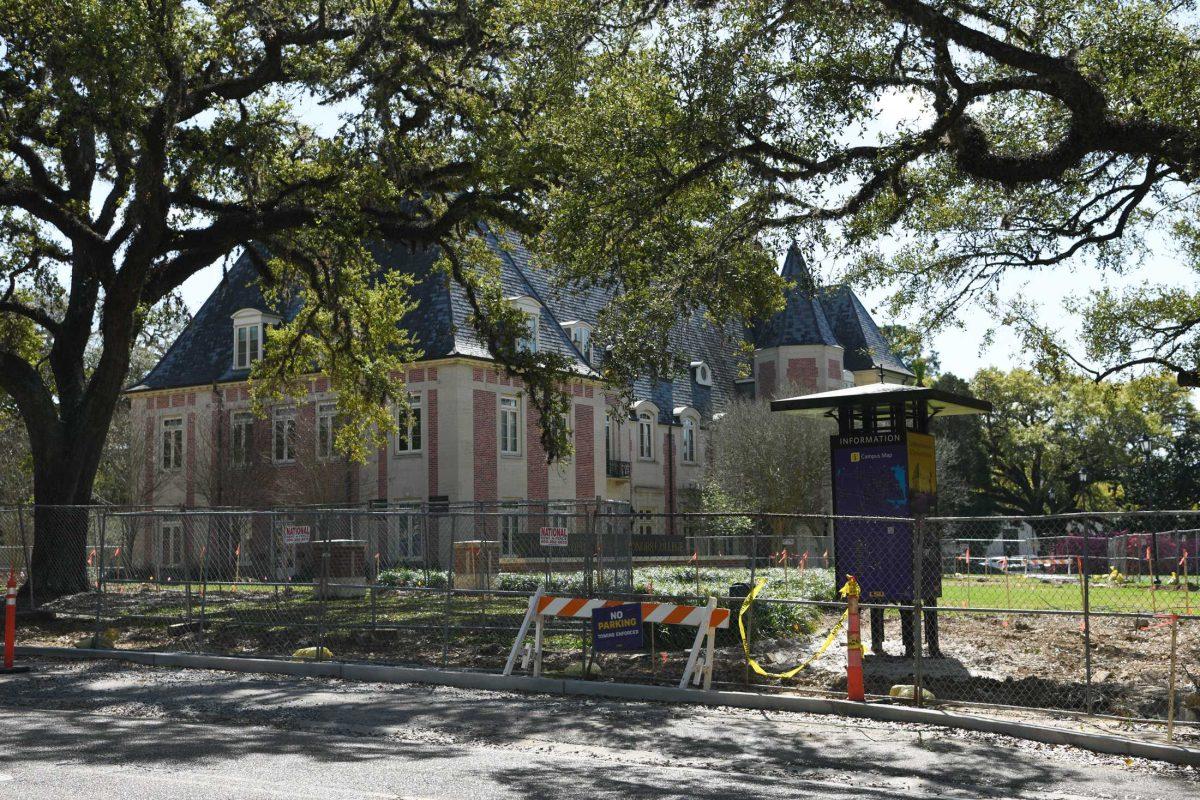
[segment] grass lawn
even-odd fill
[[[1082,589],[1078,577],[1067,580],[1048,581],[1037,577],[1009,576],[1007,583],[1003,575],[982,576],[943,576],[943,594],[938,605],[963,608],[999,608],[1082,611]],[[1152,590],[1149,579],[1128,580],[1124,583],[1114,583],[1101,576],[1091,576],[1089,583],[1089,603],[1092,611],[1166,613],[1196,613],[1200,606],[1200,587],[1193,586],[1189,592],[1171,585],[1166,576],[1158,590]]]

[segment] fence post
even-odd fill
[[[185,594],[185,619],[189,624],[193,619],[192,566],[195,562],[194,551],[194,539],[193,518],[185,517],[181,512],[180,517],[180,531],[184,538],[183,547]],[[205,540],[206,544],[208,538],[206,534]]]
[[[594,588],[593,581],[593,572],[595,565],[596,537],[595,517],[594,513],[589,513],[587,521],[587,534],[585,538],[584,559],[584,593],[585,597],[592,597]]]
[[[331,553],[330,555],[329,524],[320,525],[322,532],[322,540],[320,574],[319,581],[318,632],[317,661],[323,660],[326,641],[326,619],[329,597],[329,572]]]
[[[917,515],[914,524],[913,547],[913,589],[912,632],[914,647],[914,699],[917,707],[923,706],[923,665],[924,633],[923,604],[924,584],[923,577],[924,567],[925,515]]]
[[[1085,672],[1085,710],[1088,715],[1093,714],[1092,689],[1092,647],[1090,637],[1090,600],[1089,596],[1090,576],[1090,525],[1085,522],[1084,533],[1084,557],[1081,562],[1082,566],[1083,595],[1083,629]]]
[[[452,595],[454,582],[456,553],[455,548],[456,531],[458,514],[449,513],[450,530],[449,552],[446,569],[447,574],[444,601],[441,662],[442,668],[446,668],[448,664],[449,629],[452,607]]]
[[[28,542],[24,520],[23,510],[23,506],[18,506],[17,511],[18,527],[25,557],[26,575],[26,579],[29,589],[29,600],[31,609],[35,611],[37,607],[35,597],[34,575],[32,568],[32,554]]]
[[[96,588],[96,614],[94,643],[98,642],[101,629],[103,613],[103,576],[105,560],[104,559],[106,516],[102,510],[98,515],[99,541],[97,568],[98,568]]]

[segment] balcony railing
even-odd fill
[[[611,478],[623,478],[628,479],[630,475],[631,466],[629,461],[623,461],[607,459],[607,476]]]

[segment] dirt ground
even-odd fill
[[[923,684],[942,703],[982,703],[1071,713],[1088,711],[1121,718],[1165,718],[1168,712],[1171,631],[1167,621],[1095,616],[1091,617],[1091,692],[1087,691],[1081,616],[1022,614],[1007,616],[944,609],[938,613],[942,657],[922,659]],[[340,659],[413,665],[462,667],[493,671],[503,666],[518,620],[509,607],[472,606],[456,618],[457,629],[446,630],[428,608],[372,630],[367,617],[355,616],[354,629],[338,629],[338,618],[300,611],[265,623],[237,616],[204,629],[178,620],[179,592],[128,596],[106,606],[102,627],[116,629],[115,648],[174,650],[238,654],[287,655],[320,639]],[[831,647],[791,681],[758,678],[749,669],[735,634],[723,634],[715,659],[714,678],[719,686],[840,693],[845,691],[845,632],[840,631]],[[17,643],[73,647],[96,631],[94,596],[81,596],[57,602],[53,612],[22,618]],[[1179,624],[1176,651],[1176,714],[1183,737],[1194,735],[1188,722],[1200,722],[1200,623],[1186,621]],[[686,651],[601,655],[591,673],[601,678],[670,683],[679,680],[687,652]],[[866,654],[864,668],[868,694],[886,695],[893,685],[913,683],[914,660],[903,657],[898,613],[887,614],[885,655]],[[752,642],[753,655],[767,671],[784,671],[802,662],[817,650],[838,616],[831,612],[822,615],[813,634],[801,638]],[[583,673],[582,625],[567,624],[550,637],[544,663],[546,673],[577,676]],[[234,599],[209,597],[213,610]],[[864,615],[863,641],[870,643],[869,626]]]

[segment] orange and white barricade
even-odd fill
[[[731,613],[728,609],[717,607],[715,598],[710,597],[707,605],[699,606],[654,602],[641,602],[642,623],[674,624],[698,627],[697,633],[679,687],[686,688],[691,679],[698,684],[702,678],[705,690],[711,688],[715,637],[717,628],[729,628]],[[594,609],[622,605],[630,601],[564,597],[548,595],[541,586],[530,599],[528,607],[504,670],[503,675],[511,675],[531,625],[535,626],[532,650],[522,662],[523,668],[532,659],[534,678],[542,675],[542,648],[545,619],[550,616],[591,620]]]

